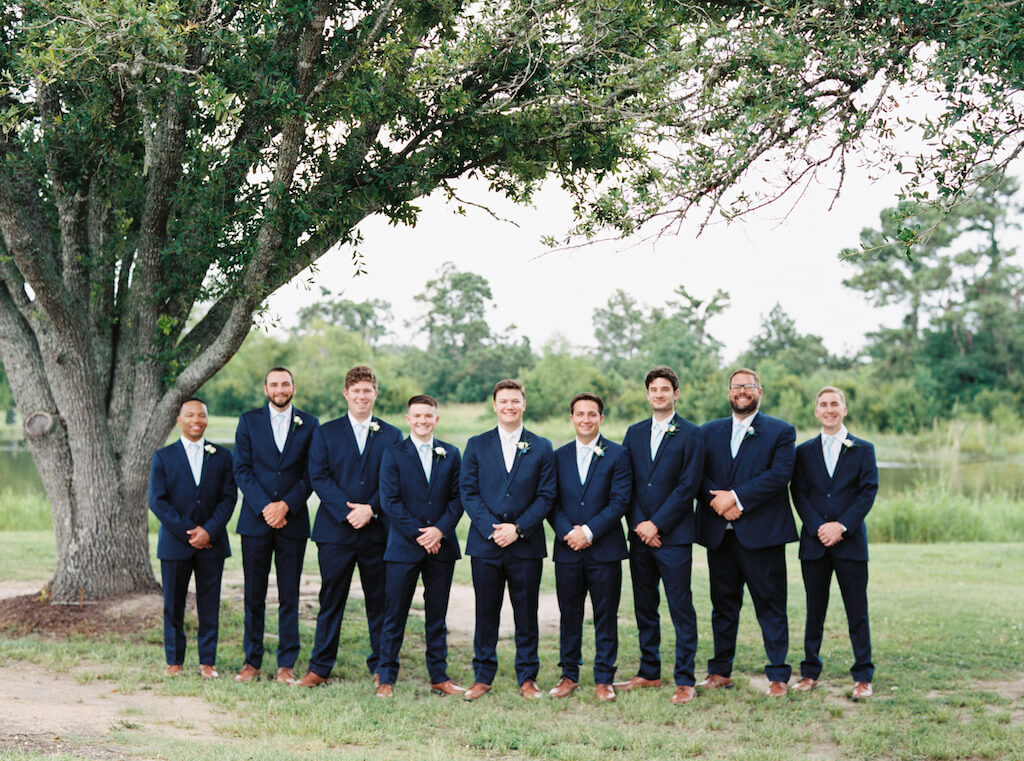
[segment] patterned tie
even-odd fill
[[[733,458],[735,458],[739,450],[746,428],[740,423],[734,422],[731,443],[731,453]]]
[[[430,481],[432,465],[432,448],[430,443],[421,443],[418,447],[421,461],[427,481]]]
[[[591,458],[591,452],[592,450],[590,446],[582,446],[580,449],[580,454],[578,462],[578,469],[580,481],[581,484],[585,483],[588,470]]]
[[[198,442],[189,442],[187,447],[189,463],[191,468],[194,480],[196,486],[199,486],[201,480],[203,457],[202,448]]]
[[[657,452],[664,435],[663,427],[660,424],[652,423],[651,435],[651,439],[650,443],[651,447],[651,456],[652,462],[656,457]]]

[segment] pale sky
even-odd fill
[[[696,223],[688,225],[682,234],[640,243],[616,241],[569,251],[550,251],[539,241],[544,234],[560,235],[571,221],[569,200],[553,185],[538,196],[535,207],[518,207],[495,195],[488,197],[485,186],[463,183],[459,193],[516,221],[519,227],[494,219],[483,211],[471,208],[461,217],[441,199],[423,199],[419,224],[414,228],[390,227],[384,219],[369,219],[361,225],[368,274],[354,277],[349,248],[323,256],[313,274],[306,272],[271,296],[269,313],[285,327],[294,325],[297,308],[319,298],[321,285],[356,301],[379,297],[390,302],[395,319],[394,332],[400,341],[413,340],[404,322],[422,316],[422,306],[412,299],[448,260],[459,269],[479,273],[489,281],[495,301],[488,320],[495,331],[514,323],[537,349],[558,333],[578,347],[593,345],[592,314],[619,287],[650,306],[673,299],[673,290],[682,282],[693,296],[708,298],[720,287],[731,295],[731,307],[709,323],[710,332],[725,344],[724,359],[729,362],[745,349],[764,315],[779,301],[801,332],[821,335],[830,351],[845,354],[864,345],[864,335],[882,324],[898,324],[900,310],[872,308],[861,294],[841,286],[854,268],[837,260],[843,247],[857,247],[862,228],[879,226],[879,211],[895,204],[901,180],[896,176],[874,180],[851,166],[841,198],[828,210],[833,191],[824,184],[812,185],[791,211],[795,199],[786,199],[739,222],[713,224],[695,238]]]

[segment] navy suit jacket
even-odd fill
[[[312,491],[307,472],[307,455],[318,419],[292,406],[292,420],[283,451],[278,451],[272,429],[269,404],[259,408],[245,413],[240,417],[236,431],[234,457],[234,476],[243,496],[242,506],[237,525],[237,533],[249,536],[265,536],[276,530],[286,537],[301,540],[309,537],[310,527],[307,501]],[[263,518],[262,510],[268,504],[282,499],[289,507],[286,525],[280,529],[272,529]]]
[[[710,507],[710,490],[734,490],[743,509],[742,517],[733,522],[736,538],[744,548],[758,549],[796,541],[797,534],[787,488],[793,471],[795,455],[795,430],[790,423],[757,412],[734,460],[731,455],[732,416],[712,421],[702,426],[704,441],[704,477],[698,496],[698,541],[707,548],[716,549],[724,538],[727,522]]]
[[[554,562],[579,563],[588,557],[601,562],[619,561],[628,557],[621,519],[629,506],[632,484],[632,474],[628,452],[624,447],[599,436],[597,444],[605,450],[602,456],[592,455],[585,482],[580,484],[575,439],[555,452],[558,488],[558,495],[549,519],[555,533],[552,558]],[[592,544],[584,550],[574,552],[563,539],[575,525],[588,525],[593,534]]]
[[[430,482],[427,481],[415,443],[410,437],[384,452],[380,469],[380,497],[381,507],[388,520],[388,537],[384,557],[384,561],[417,562],[431,556],[416,541],[420,535],[419,528],[431,526],[438,528],[444,536],[436,559],[455,562],[461,555],[455,530],[463,511],[459,495],[460,456],[457,448],[434,438]],[[440,446],[446,454],[439,457],[435,450]]]
[[[385,450],[402,441],[402,434],[398,429],[374,416],[371,420],[379,426],[379,430],[368,432],[364,450],[361,455],[349,417],[345,415],[317,427],[313,435],[309,451],[308,470],[311,483],[321,501],[312,531],[312,538],[315,542],[348,545],[368,541],[383,545],[388,534],[381,510],[378,489],[380,465]],[[349,513],[348,502],[372,505],[375,516],[363,529],[356,530],[346,521]]]
[[[650,456],[651,418],[635,423],[627,431],[623,444],[629,452],[633,475],[633,487],[628,519],[630,541],[642,541],[631,531],[641,522],[651,520],[658,528],[662,546],[675,546],[694,543],[696,536],[694,501],[701,484],[704,464],[703,437],[699,427],[675,413],[669,424],[675,426],[675,433],[665,432],[653,461]]]
[[[199,551],[190,546],[187,531],[202,526],[210,536],[211,549],[201,551],[210,552],[214,557],[225,558],[231,555],[226,526],[233,512],[237,498],[237,491],[232,471],[232,456],[228,449],[205,442],[204,446],[213,448],[213,453],[204,452],[200,484],[196,486],[184,447],[180,440],[157,451],[152,458],[148,497],[149,506],[160,522],[156,557],[162,560],[186,560]]]
[[[868,557],[868,543],[864,520],[873,505],[878,488],[878,473],[873,445],[868,441],[852,436],[847,437],[854,443],[852,447],[841,446],[835,469],[830,478],[826,469],[820,435],[801,444],[796,451],[796,462],[791,489],[794,505],[802,520],[799,553],[801,559],[820,559],[827,551],[837,558],[866,561]],[[817,530],[824,522],[837,521],[847,527],[841,542],[827,549],[817,537]]]
[[[464,454],[460,476],[460,490],[462,505],[471,520],[466,549],[468,555],[482,557],[499,557],[506,552],[521,558],[542,558],[547,555],[543,523],[550,512],[556,493],[556,481],[553,450],[550,441],[523,428],[520,444],[528,446],[517,451],[511,472],[506,471],[498,432],[496,428],[469,439]],[[524,536],[505,548],[498,547],[490,537],[496,523],[517,523]]]

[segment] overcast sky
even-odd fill
[[[361,225],[368,274],[354,277],[349,248],[326,254],[312,274],[307,272],[272,295],[269,312],[286,327],[294,324],[297,308],[319,298],[321,285],[356,301],[379,297],[391,302],[395,319],[394,331],[399,340],[412,340],[412,331],[405,323],[422,315],[422,306],[413,300],[446,260],[488,279],[495,299],[488,321],[498,331],[513,323],[539,348],[558,333],[577,346],[593,346],[592,314],[619,287],[647,305],[659,305],[673,298],[673,290],[681,283],[695,296],[708,298],[720,287],[731,295],[731,308],[710,323],[710,333],[725,343],[725,360],[731,360],[744,350],[764,315],[779,301],[801,332],[821,335],[830,351],[844,353],[864,345],[864,335],[882,323],[897,324],[900,311],[871,308],[861,294],[841,286],[854,268],[837,260],[842,248],[857,246],[862,228],[879,226],[879,211],[893,205],[901,182],[896,175],[875,180],[851,167],[842,196],[829,211],[833,191],[825,184],[813,185],[797,204],[791,198],[738,222],[713,224],[695,238],[696,224],[688,225],[682,234],[648,242],[605,243],[570,251],[550,251],[540,241],[542,235],[563,233],[571,221],[570,202],[555,186],[544,190],[533,207],[518,207],[476,185],[464,184],[459,193],[518,222],[518,228],[473,208],[462,217],[440,199],[424,199],[419,223],[414,229],[389,226],[384,219],[369,219]]]

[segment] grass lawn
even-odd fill
[[[669,705],[670,688],[621,695],[615,704],[598,704],[593,695],[590,662],[583,664],[584,684],[572,698],[524,703],[514,687],[512,641],[503,638],[499,648],[500,668],[494,691],[473,704],[429,695],[422,655],[422,624],[414,618],[410,624],[394,701],[377,700],[365,669],[366,633],[360,604],[352,600],[343,632],[337,679],[325,688],[304,692],[267,682],[243,686],[226,679],[210,684],[190,675],[170,682],[150,675],[162,662],[160,630],[139,632],[135,637],[97,641],[76,638],[60,641],[0,634],[0,652],[5,660],[22,660],[63,668],[88,665],[117,691],[196,696],[208,702],[216,734],[205,743],[127,725],[113,730],[104,747],[147,758],[200,759],[381,759],[386,761],[444,759],[723,759],[1024,759],[1024,544],[879,544],[872,547],[870,594],[876,675],[874,700],[856,704],[848,700],[850,651],[839,593],[835,589],[825,637],[823,687],[813,693],[772,700],[761,697],[763,652],[749,597],[743,609],[734,690],[703,695],[686,708]],[[0,579],[43,579],[53,569],[53,538],[48,532],[0,532]],[[242,665],[240,604],[231,604],[222,613],[218,664],[227,675]],[[701,631],[697,678],[711,651],[707,572],[703,551],[695,552],[693,587]],[[803,596],[794,546],[789,551],[791,661],[796,667],[802,654]],[[637,665],[636,633],[627,581],[620,613],[619,677],[630,677]],[[462,637],[450,644],[450,675],[464,685],[472,681],[471,644]],[[558,679],[556,636],[542,639],[540,686],[547,689]],[[307,615],[303,621],[303,658],[307,657],[315,622]],[[663,622],[663,657],[669,654],[673,639],[667,617]],[[456,581],[468,581],[468,561],[460,562]],[[40,758],[0,749],[2,759]],[[311,544],[306,572],[316,574],[315,550]],[[554,570],[545,567],[545,588],[551,590]],[[194,672],[195,648],[190,641],[187,664]],[[592,636],[584,643],[584,657],[593,656]],[[239,568],[237,551],[228,568]]]

